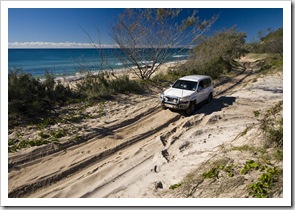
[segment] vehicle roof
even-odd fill
[[[181,77],[180,80],[197,81],[195,82],[197,82],[203,79],[205,79],[210,78],[211,79],[209,76],[203,75],[187,75],[189,76]]]

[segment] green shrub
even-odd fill
[[[260,38],[260,42],[251,43],[250,45],[251,49],[252,52],[261,53],[274,53],[279,54],[282,58],[283,52],[283,29],[281,28],[277,29],[279,30],[273,31],[269,29],[268,30],[264,32],[260,31],[259,34]]]
[[[95,100],[97,101],[107,99],[111,99],[113,94],[121,93],[125,94],[126,93],[141,93],[145,90],[143,83],[142,83],[137,80],[130,80],[128,76],[126,75],[116,77],[118,78],[110,79],[108,73],[104,72],[102,72],[96,75],[88,74],[87,74],[81,83],[78,84],[77,87],[78,92],[91,102],[91,100]]]
[[[34,78],[29,74],[23,73],[18,69],[10,72],[8,76],[8,101],[9,105],[8,109],[10,114],[17,114],[32,117],[45,111],[50,105],[46,99],[45,92],[45,87],[39,80]]]
[[[55,139],[61,138],[65,136],[66,136],[66,132],[64,130],[60,129],[59,130],[53,131],[50,132],[50,135],[55,138],[57,138]]]
[[[283,71],[283,57],[277,54],[268,54],[267,57],[262,60],[258,65],[259,69],[258,73],[262,74],[266,73],[270,73],[281,72]]]
[[[144,88],[143,83],[140,83],[139,80],[130,80],[129,77],[130,76],[124,75],[123,76],[119,76],[119,77],[109,82],[110,89],[115,93],[140,93],[144,92]]]
[[[46,139],[50,137],[51,136],[42,132],[41,131],[38,135],[42,138]]]
[[[245,174],[249,173],[249,171],[253,170],[251,169],[258,170],[260,165],[254,161],[253,160],[249,160],[243,165],[245,166],[241,169],[240,173],[244,175]]]
[[[56,121],[51,117],[45,117],[47,118],[43,118],[40,123],[39,123],[35,126],[37,126],[37,129],[42,130],[48,126],[50,125],[54,125]]]
[[[40,122],[46,115],[50,114],[51,110],[57,105],[62,105],[71,99],[75,99],[79,96],[72,91],[71,91],[69,87],[64,87],[63,85],[59,84],[56,85],[53,75],[46,73],[44,81],[34,77],[32,75],[23,72],[19,69],[16,69],[9,72],[8,79],[8,101],[9,123],[9,127],[16,125],[20,122],[25,121],[28,123],[36,122]]]
[[[200,41],[191,51],[191,55],[187,62],[183,65],[193,74],[203,74],[211,76],[214,79],[219,77],[223,73],[231,71],[231,67],[237,65],[233,60],[243,55],[247,52],[246,48],[245,43],[246,34],[239,32],[233,27],[225,31],[220,31],[216,32],[213,36],[207,37],[203,37]]]
[[[207,178],[214,179],[218,179],[218,177],[220,169],[218,168],[211,168],[209,171],[202,174],[203,177],[209,179]]]
[[[282,171],[277,168],[279,167],[275,167],[271,168],[267,167],[267,172],[262,174],[258,179],[258,181],[252,184],[248,185],[248,187],[250,190],[249,196],[250,195],[257,198],[264,198],[271,197],[272,193],[271,194],[271,189],[274,185],[274,182],[278,181],[282,173]]]
[[[45,144],[47,144],[51,141],[47,139],[34,139],[32,140],[28,139],[26,140],[21,140],[17,143],[16,143],[13,145],[8,147],[8,152],[11,153],[15,152],[20,149],[29,147],[29,146],[33,147],[34,146],[39,146]]]
[[[174,184],[169,187],[169,189],[172,189],[173,190],[178,188],[183,184],[179,183],[178,184]]]
[[[278,117],[282,109],[283,102],[281,101],[275,105],[267,111],[267,113],[260,123],[260,127],[264,133],[266,137],[266,145],[267,147],[273,145],[276,147],[281,148],[283,147],[283,119],[282,117]]]
[[[255,117],[259,117],[260,113],[260,111],[259,110],[255,110],[254,112],[253,110],[253,113]]]

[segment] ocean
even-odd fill
[[[101,70],[109,70],[111,69],[116,70],[124,68],[123,62],[121,58],[124,58],[124,53],[119,49],[110,48],[112,49],[35,49],[8,49],[8,65],[9,71],[16,69],[21,69],[23,72],[31,74],[32,76],[42,78],[46,72],[50,73],[57,77],[72,76],[91,71],[93,72]],[[176,49],[169,49],[167,52],[167,57],[166,62],[174,62],[188,59],[189,49],[182,50]],[[144,64],[148,64],[152,61],[150,49],[138,49],[144,51],[144,57],[136,58]],[[132,67],[132,64],[128,63],[126,64]]]

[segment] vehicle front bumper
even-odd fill
[[[162,106],[173,109],[182,110],[184,110],[188,108],[190,103],[191,102],[186,102],[172,103],[168,103],[163,101],[161,102]]]

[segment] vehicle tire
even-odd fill
[[[161,105],[161,107],[163,110],[167,110],[168,109],[165,105]]]
[[[185,114],[188,116],[192,115],[195,110],[195,101],[191,101],[189,107],[185,110]]]
[[[207,99],[207,103],[210,103],[212,101],[213,97],[212,93],[210,93]]]

